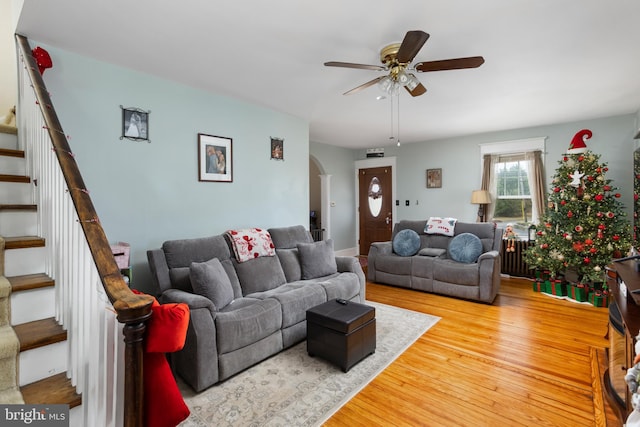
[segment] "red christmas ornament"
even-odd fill
[[[584,250],[584,246],[583,243],[579,242],[575,242],[573,245],[573,247],[574,251],[578,252],[582,252]]]
[[[584,156],[579,156],[578,161],[582,162],[584,160]]]
[[[52,61],[50,56],[48,52],[44,49],[40,47],[37,47],[32,50],[32,54],[38,66],[41,76],[45,70],[52,67]]]
[[[620,198],[621,196],[621,194],[620,193],[616,193],[615,196],[616,198]]]
[[[556,187],[552,190],[556,193],[560,192],[560,188],[558,187]]]
[[[596,170],[597,173],[601,173],[602,171],[602,170],[599,166]]]
[[[593,182],[595,178],[593,176],[589,175],[587,178],[588,181]]]
[[[590,259],[589,257],[584,257],[583,260],[584,264],[589,264],[591,260]]]
[[[599,224],[598,227],[599,230],[603,230],[607,227],[603,224]]]
[[[594,242],[590,239],[585,239],[584,243],[587,245],[592,245],[593,243]]]
[[[572,211],[568,211],[567,213],[567,217],[570,218],[574,217],[573,216],[573,212]]]
[[[597,251],[598,250],[594,247],[591,247],[589,250],[590,253],[595,254]]]
[[[612,238],[614,241],[618,241],[620,238],[621,237],[617,235],[613,235],[615,236],[612,236]]]
[[[601,194],[599,194],[594,197],[596,201],[602,201],[604,198],[605,197]]]
[[[607,185],[604,185],[603,188],[605,191],[609,191],[611,190],[611,186]]]
[[[566,201],[565,200],[561,200],[560,204],[563,206],[566,205]]]
[[[564,162],[568,161],[568,157],[564,156],[563,159],[563,161],[566,161]]]

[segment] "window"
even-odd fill
[[[492,201],[487,210],[487,220],[495,222],[504,227],[508,224],[512,224],[517,234],[524,239],[528,239],[528,226],[537,223],[538,217],[544,211],[545,190],[542,156],[546,138],[533,138],[531,139],[485,144],[480,145],[483,166],[482,187],[490,192]]]
[[[520,155],[500,156],[495,164],[494,170],[496,186],[496,193],[493,220],[497,222],[510,223],[517,229],[518,234],[526,234],[526,230],[532,221],[532,199],[529,182],[529,162],[525,160],[525,154]]]

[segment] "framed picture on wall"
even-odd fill
[[[198,159],[199,181],[222,182],[233,182],[233,167],[232,138],[222,137],[204,134],[198,134]]]
[[[149,115],[150,111],[146,111],[138,108],[128,107],[123,107],[121,104],[122,114],[122,133],[120,139],[126,138],[132,140],[145,141],[150,142],[149,137]]]
[[[442,188],[442,171],[441,167],[436,169],[426,169],[426,188]]]
[[[275,138],[271,137],[271,159],[274,160],[284,160],[284,140],[280,138]]]

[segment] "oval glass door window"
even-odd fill
[[[368,204],[370,212],[373,217],[378,217],[381,211],[382,205],[382,197],[383,197],[379,179],[377,177],[373,177],[370,183],[368,193]]]

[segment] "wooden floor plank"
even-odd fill
[[[389,286],[367,283],[367,299],[373,301],[439,316],[441,320],[383,372],[326,422],[325,426],[363,425],[428,426],[601,426],[617,427],[623,425],[613,414],[607,402],[600,397],[601,390],[594,380],[593,366],[608,344],[607,335],[608,309],[568,301],[533,292],[531,282],[525,279],[503,279],[500,292],[494,303],[489,305]]]

